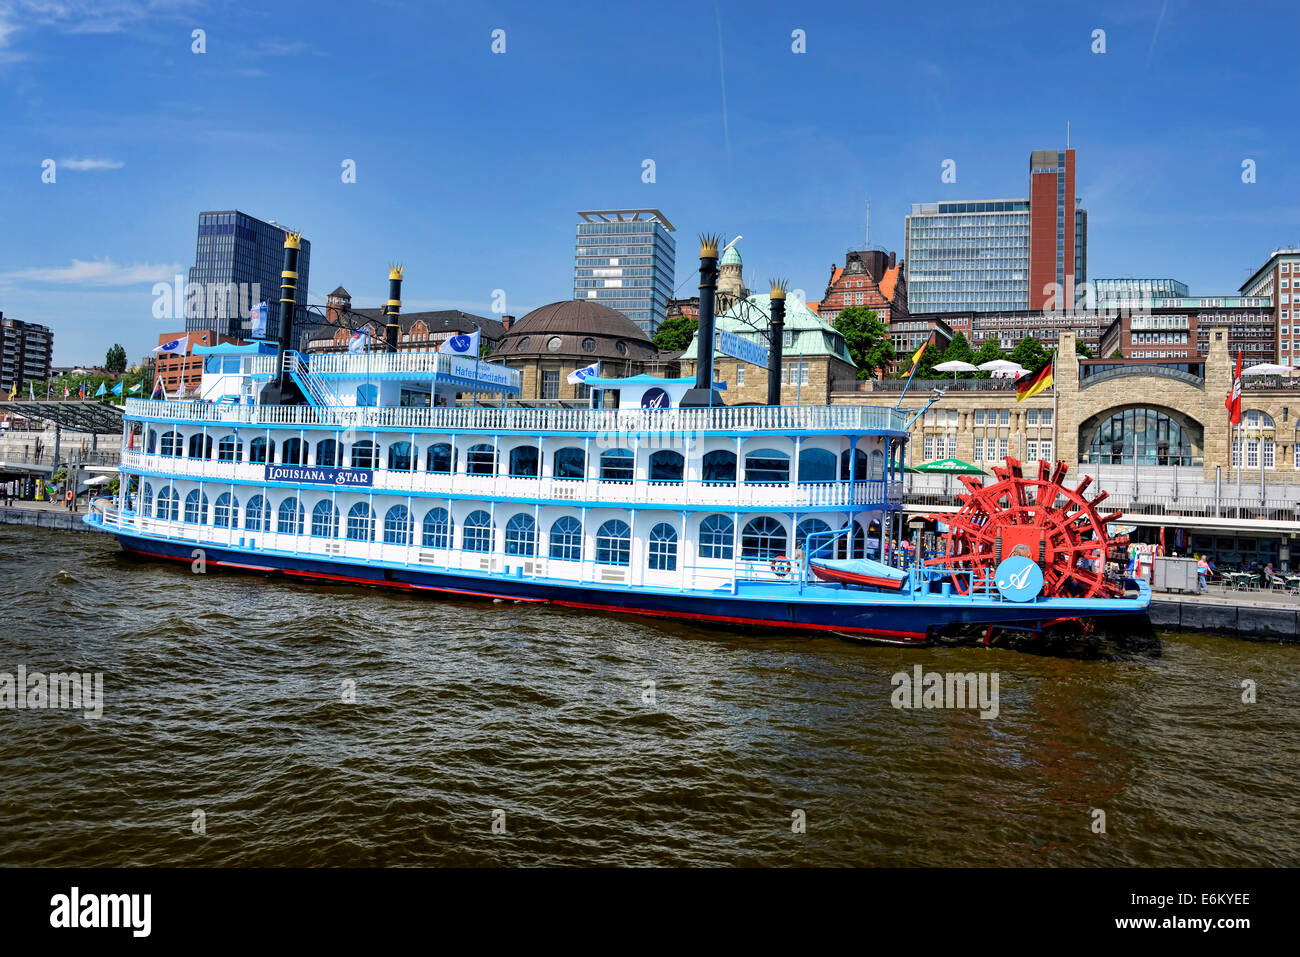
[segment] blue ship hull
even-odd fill
[[[503,575],[474,575],[427,568],[355,562],[269,551],[248,551],[211,545],[116,533],[125,551],[138,557],[192,563],[195,548],[203,549],[205,564],[213,567],[306,579],[440,593],[449,596],[552,604],[564,607],[670,618],[708,624],[835,633],[862,639],[901,644],[922,643],[946,625],[999,625],[1032,629],[1061,618],[1145,614],[1150,594],[1145,585],[1136,599],[1044,599],[1022,604],[971,596],[901,593],[888,594],[821,584],[799,588],[797,584],[745,582],[734,593],[729,589],[708,593],[570,582]],[[100,528],[90,515],[86,524]]]

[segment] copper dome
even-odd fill
[[[513,324],[492,353],[492,358],[506,360],[516,356],[564,356],[585,358],[588,363],[599,358],[642,360],[655,357],[657,350],[645,332],[622,313],[593,301],[569,300],[548,304],[531,311]]]

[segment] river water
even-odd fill
[[[380,591],[305,584],[132,561],[107,537],[0,525],[0,672],[102,672],[103,717],[68,710],[0,710],[0,865],[1300,865],[1300,648],[1208,636],[1161,634],[1155,642],[1072,657],[973,647],[889,648],[794,635],[758,636],[528,605],[447,602]],[[997,673],[1000,713],[989,721],[968,709],[897,709],[891,677],[918,664],[928,671]],[[1246,678],[1256,683],[1256,704],[1241,701]]]

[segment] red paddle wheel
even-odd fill
[[[942,565],[988,577],[1002,560],[1017,553],[1037,562],[1044,571],[1043,594],[1050,597],[1119,597],[1123,587],[1106,579],[1104,571],[1111,549],[1127,546],[1128,536],[1108,536],[1106,526],[1122,517],[1119,511],[1100,517],[1096,507],[1109,496],[1104,491],[1087,500],[1084,494],[1093,479],[1086,475],[1073,490],[1062,485],[1069,467],[1061,461],[1053,467],[1040,460],[1036,475],[1023,475],[1021,462],[1008,456],[1005,466],[994,466],[996,481],[986,486],[976,477],[959,475],[969,494],[956,496],[961,505],[956,513],[930,515],[930,519],[948,524],[946,555],[927,560],[927,564]],[[968,586],[966,575],[953,576],[956,589],[964,592]]]

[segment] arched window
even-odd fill
[[[1133,464],[1135,456],[1139,464],[1154,465],[1191,465],[1194,447],[1200,443],[1200,434],[1195,435],[1164,412],[1156,409],[1136,407],[1120,410],[1100,422],[1093,433],[1088,448],[1088,462],[1106,464]],[[1239,450],[1235,450],[1233,465],[1239,465]]]
[[[675,571],[677,563],[678,536],[676,529],[669,523],[660,523],[653,526],[650,533],[648,551],[648,562],[650,570],[669,571]]]
[[[532,445],[514,447],[509,453],[509,474],[513,477],[537,477],[539,473],[539,455],[537,447]]]
[[[451,540],[452,530],[448,511],[444,508],[432,508],[425,515],[422,525],[422,546],[433,548],[448,548]]]
[[[388,457],[387,468],[391,470],[410,471],[412,460],[412,444],[408,441],[399,441],[390,444],[388,448]]]
[[[782,452],[771,449],[761,449],[745,454],[745,484],[788,484],[790,461],[789,456]]]
[[[277,533],[298,535],[302,533],[304,518],[304,508],[296,497],[289,497],[281,502],[278,509],[278,518]]]
[[[284,440],[281,447],[281,464],[303,464],[305,460],[305,450],[303,442],[300,438],[295,437]]]
[[[656,482],[680,483],[683,479],[684,469],[684,458],[680,453],[669,450],[660,450],[651,454],[649,461],[649,480]]]
[[[359,386],[356,391],[356,405],[362,407],[372,407],[377,405],[378,399],[378,386],[371,384]]]
[[[553,471],[554,477],[564,479],[585,479],[585,454],[583,449],[575,447],[566,447],[556,451],[553,460]]]
[[[161,440],[160,455],[167,457],[177,457],[181,456],[183,449],[182,438],[179,432],[169,431],[162,435]]]
[[[603,453],[600,458],[600,481],[614,482],[632,482],[634,477],[634,454],[631,450],[623,449],[612,449]]]
[[[206,436],[201,433],[196,433],[190,437],[188,448],[188,457],[195,459],[210,459],[212,452],[212,441],[211,436]]]
[[[505,551],[507,555],[514,555],[531,557],[535,554],[536,542],[536,529],[534,520],[532,515],[525,513],[518,513],[509,519],[506,526],[505,535]]]
[[[582,553],[582,530],[580,520],[571,516],[564,516],[554,522],[550,531],[550,545],[549,554],[552,559],[571,561],[580,561]]]
[[[631,531],[627,523],[617,519],[611,519],[600,526],[596,534],[595,547],[595,560],[597,564],[627,566],[630,562],[630,549]]]
[[[699,553],[701,558],[729,560],[733,559],[734,533],[734,525],[731,517],[721,514],[710,514],[701,521],[699,537]]]
[[[260,436],[250,441],[248,461],[252,463],[265,463],[273,461],[274,443],[268,441],[265,436]]]
[[[412,537],[412,524],[409,512],[405,505],[394,505],[388,509],[385,516],[383,540],[385,544],[410,545]]]
[[[197,488],[188,493],[185,499],[184,514],[184,522],[194,524],[207,524],[208,518],[208,501],[205,494],[201,494]]]
[[[861,449],[850,450],[846,449],[840,456],[840,480],[849,481],[851,476],[850,471],[850,462],[853,462],[852,479],[858,481],[867,479],[867,456]]]
[[[148,516],[152,514],[153,494],[151,483],[145,482],[142,487],[141,496],[140,515]]]
[[[449,473],[453,471],[453,466],[451,454],[451,445],[447,443],[438,443],[428,447],[426,455],[426,470],[435,473]]]
[[[484,510],[475,510],[466,517],[462,533],[462,546],[464,550],[476,552],[491,552],[493,548],[494,528],[490,514]]]
[[[324,467],[336,467],[342,463],[340,443],[333,439],[325,439],[318,442],[316,448],[316,465]]]
[[[217,458],[221,461],[239,461],[242,451],[242,442],[236,435],[226,435],[219,441]]]
[[[215,527],[226,528],[237,528],[237,512],[239,503],[237,497],[228,492],[220,494],[215,502],[213,523]]]
[[[156,517],[163,520],[174,521],[178,520],[179,512],[179,495],[172,487],[163,487],[158,495]]]
[[[322,500],[315,505],[312,512],[311,535],[316,537],[335,538],[338,533],[338,512],[331,500]]]
[[[883,451],[877,449],[870,452],[869,478],[873,480],[884,480],[885,459]]]
[[[353,444],[351,451],[351,467],[373,469],[377,460],[377,447],[375,442],[371,440],[362,440]]]
[[[703,469],[703,479],[704,483],[735,484],[737,473],[737,457],[734,452],[723,450],[715,450],[705,454],[702,461]]]
[[[811,557],[821,554],[826,557],[830,556],[834,549],[834,543],[829,524],[819,519],[812,518],[803,520],[797,527],[795,537],[796,547],[803,547],[806,553]],[[814,536],[810,543],[808,539],[810,535]]]
[[[744,526],[741,537],[741,555],[742,559],[769,560],[785,555],[787,550],[787,538],[784,526],[777,519],[767,516],[761,516],[752,520]]]
[[[148,432],[147,451],[148,454],[155,454],[157,451],[159,433],[155,430],[151,428]]]
[[[841,527],[842,534],[837,536],[835,549],[838,558],[864,558],[866,554],[866,530],[862,525],[855,521],[850,532],[848,523]]]
[[[492,444],[476,444],[468,449],[466,460],[466,474],[496,475],[496,454]]]
[[[801,484],[808,483],[828,483],[836,481],[836,456],[830,451],[815,448],[801,450],[799,457],[798,479]]]
[[[270,508],[263,495],[258,495],[251,498],[245,509],[244,516],[244,526],[246,530],[263,531],[270,531]]]
[[[349,510],[347,521],[347,539],[358,541],[373,541],[375,520],[374,513],[366,501],[355,503]]]

